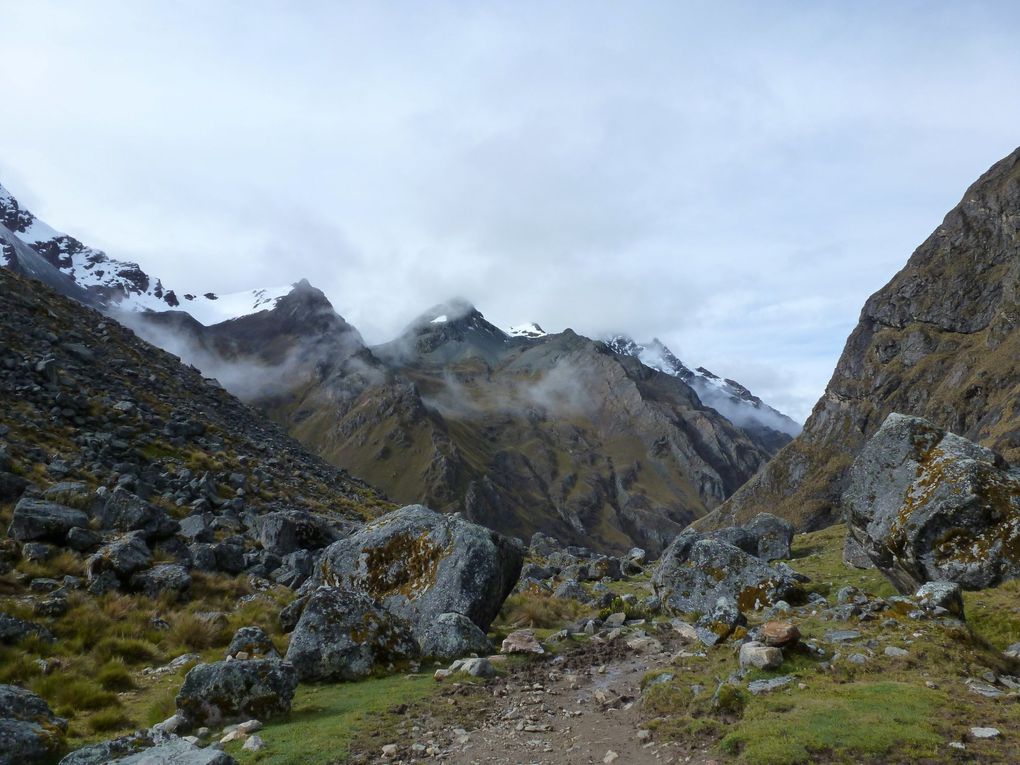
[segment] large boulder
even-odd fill
[[[417,635],[422,656],[446,661],[473,654],[485,655],[491,652],[492,647],[487,635],[466,617],[458,613],[446,613],[441,615]]]
[[[298,678],[294,667],[289,663],[271,659],[258,659],[247,661],[223,661],[198,665],[188,672],[182,687],[176,698],[177,711],[190,727],[215,726],[230,720],[258,719],[263,722],[289,713]]]
[[[790,522],[769,513],[760,513],[743,527],[756,539],[756,556],[766,561],[790,559],[791,555],[791,547],[795,532],[795,528]]]
[[[147,540],[164,538],[174,534],[179,528],[179,523],[168,515],[164,510],[149,503],[123,488],[117,488],[100,504],[96,511],[96,516],[103,528],[125,532],[140,531]]]
[[[849,532],[870,558],[902,593],[913,593],[927,581],[952,581],[967,589],[985,588],[1020,575],[1020,471],[1010,468],[997,453],[944,430],[923,419],[891,413],[854,462],[843,499]]]
[[[270,637],[261,627],[252,625],[239,628],[235,633],[226,651],[226,656],[234,656],[239,653],[245,653],[250,658],[280,658],[277,650]]]
[[[282,556],[301,550],[313,550],[325,547],[338,539],[342,535],[328,523],[326,519],[303,510],[286,510],[267,513],[259,517],[257,521],[258,538],[264,549],[277,555]]]
[[[53,502],[31,497],[23,497],[15,506],[8,532],[9,536],[21,542],[44,541],[60,544],[65,542],[68,531],[73,528],[88,528],[89,517],[82,511]]]
[[[711,614],[721,598],[732,600],[743,613],[782,601],[797,602],[803,599],[804,594],[795,573],[784,565],[772,566],[739,548],[714,538],[706,537],[692,531],[685,531],[666,548],[653,575],[653,586],[664,607],[675,613]]]
[[[191,576],[183,565],[166,563],[158,565],[134,574],[131,578],[130,583],[133,590],[141,592],[152,598],[157,598],[165,594],[170,594],[175,599],[189,589],[191,584]]]
[[[54,715],[45,701],[34,693],[14,685],[0,685],[0,765],[32,765],[52,762],[62,747],[67,725],[65,720]]]
[[[28,637],[34,636],[51,643],[55,638],[48,629],[36,623],[23,620],[6,613],[0,612],[0,644],[14,644]]]
[[[103,545],[96,553],[87,559],[85,569],[89,581],[96,579],[101,573],[109,571],[120,577],[127,577],[148,566],[152,558],[151,551],[146,543],[142,532],[132,532]]]
[[[407,623],[383,608],[366,593],[320,586],[310,597],[291,636],[286,658],[302,681],[315,680],[354,680],[368,677],[376,667],[417,657],[419,649]]]
[[[524,555],[523,545],[486,528],[469,522],[457,515],[443,515],[418,504],[402,508],[379,518],[348,538],[335,542],[322,553],[315,582],[343,589],[365,592],[392,612],[405,619],[417,630],[425,628],[443,613],[461,613],[485,632],[519,579]]]

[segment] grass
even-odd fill
[[[497,620],[500,624],[517,626],[552,629],[561,627],[565,623],[573,621],[588,610],[583,604],[571,599],[557,598],[550,595],[534,593],[519,593],[509,597],[504,603]]]
[[[384,738],[390,734],[406,705],[425,698],[439,687],[431,677],[422,675],[412,676],[397,676],[331,685],[302,685],[298,687],[289,720],[267,724],[260,734],[267,746],[259,753],[244,752],[239,743],[228,745],[227,750],[243,765],[254,763],[261,765],[292,765],[296,762],[306,765],[325,765],[345,761],[354,738]],[[379,747],[392,741],[382,739]]]
[[[821,754],[831,761],[859,762],[867,760],[885,762],[913,762],[920,758],[935,755],[945,740],[934,727],[932,717],[945,700],[943,694],[913,684],[894,682],[868,682],[830,688],[823,694],[797,697],[795,701],[784,695],[755,697],[751,700],[741,725],[722,739],[722,749],[751,765],[795,765],[816,762]]]

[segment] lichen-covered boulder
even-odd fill
[[[38,541],[45,541],[64,545],[68,531],[73,528],[88,528],[89,517],[82,511],[52,502],[30,497],[23,497],[15,506],[8,532],[9,536],[21,542]]]
[[[189,671],[176,698],[177,711],[185,720],[186,727],[214,726],[230,720],[245,719],[268,720],[288,714],[299,677],[290,663],[272,659],[257,659],[249,661],[223,661],[198,665]]]
[[[300,680],[354,680],[366,677],[377,667],[416,658],[419,653],[418,646],[406,622],[383,608],[366,593],[329,587],[319,587],[309,598],[291,636],[286,658],[294,667]]]
[[[795,528],[790,522],[769,513],[759,513],[743,528],[754,537],[756,544],[756,556],[766,561],[790,559],[791,555],[791,547],[795,532]]]
[[[0,685],[0,765],[33,765],[52,762],[62,747],[67,725],[65,720],[54,715],[44,700],[28,690],[12,685]]]
[[[487,636],[469,618],[457,613],[444,613],[421,631],[418,637],[418,641],[422,656],[445,661],[473,654],[486,654],[491,652],[492,646]]]
[[[406,620],[417,630],[426,627],[442,613],[460,613],[467,617],[483,631],[487,630],[502,604],[518,582],[525,551],[520,543],[455,515],[443,515],[418,504],[402,508],[381,517],[349,537],[332,544],[322,553],[314,579],[314,583],[367,593],[390,611]]]
[[[264,549],[281,556],[300,550],[313,550],[325,547],[345,535],[324,518],[302,510],[286,510],[267,513],[259,517],[257,521],[258,538]]]
[[[43,626],[33,622],[26,621],[0,611],[0,644],[14,644],[30,636],[34,636],[51,643],[54,639],[53,634]]]
[[[279,658],[279,655],[269,635],[260,626],[248,626],[237,629],[226,651],[226,656],[234,656],[239,653],[245,653],[250,658]]]
[[[144,730],[125,736],[85,746],[67,755],[60,761],[60,765],[237,765],[237,761],[227,753],[212,746],[203,748],[176,736],[164,737],[157,741],[152,730]]]
[[[87,559],[85,569],[87,578],[91,582],[104,572],[111,572],[119,577],[126,577],[148,566],[151,561],[152,555],[142,533],[137,531],[125,535],[104,545],[93,555]]]
[[[794,571],[784,566],[772,566],[736,547],[711,537],[705,537],[693,531],[685,531],[665,549],[653,576],[653,586],[665,609],[677,614],[711,614],[722,597],[735,603],[742,613],[771,605],[779,601],[801,602],[805,596]]]
[[[853,462],[843,499],[849,531],[871,559],[902,593],[911,594],[927,581],[952,581],[967,589],[982,589],[1020,575],[1020,471],[1013,470],[994,452],[944,430],[923,419],[892,413]]]
[[[130,581],[132,589],[143,593],[154,599],[167,593],[178,597],[188,590],[191,584],[191,577],[186,568],[178,564],[161,564],[134,574]]]

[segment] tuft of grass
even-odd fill
[[[113,707],[98,711],[91,715],[87,721],[87,726],[93,733],[105,733],[125,728],[130,726],[131,720],[120,707]]]
[[[136,689],[134,678],[122,660],[113,659],[107,662],[98,669],[95,676],[97,681],[105,690],[114,691],[126,691]]]
[[[168,641],[173,645],[189,651],[202,651],[218,645],[225,645],[229,639],[227,628],[216,625],[189,612],[180,612],[169,616],[171,627],[168,633]]]
[[[93,656],[100,661],[108,662],[115,659],[119,659],[129,664],[147,663],[159,659],[160,655],[156,647],[143,639],[115,637],[104,637],[96,644],[93,650]]]
[[[150,701],[146,709],[145,716],[145,723],[148,727],[154,725],[167,719],[176,712],[176,688],[171,686],[164,689]]]
[[[92,711],[121,706],[115,693],[104,690],[98,682],[93,679],[84,677],[67,677],[58,673],[39,678],[31,683],[30,689],[42,696],[54,706],[57,713],[63,716],[72,717],[83,711]]]
[[[722,739],[722,750],[751,765],[795,765],[815,762],[823,755],[830,760],[904,762],[935,755],[944,744],[944,739],[933,726],[932,718],[941,701],[938,693],[917,685],[895,682],[861,683],[829,687],[824,694],[800,695],[794,705],[785,695],[752,698],[745,721]]]
[[[547,595],[523,593],[512,595],[505,601],[498,617],[499,624],[528,626],[538,628],[558,628],[571,621],[575,620],[585,611],[585,607],[576,601],[569,599],[557,598]]]

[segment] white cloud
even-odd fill
[[[464,294],[501,326],[533,319],[549,330],[625,331],[641,339],[659,335],[689,362],[737,379],[800,419],[821,392],[865,298],[893,274],[981,171],[1015,147],[1020,101],[1010,97],[1020,74],[1020,51],[1013,38],[1020,12],[1013,3],[597,3],[205,3],[59,2],[6,3],[2,33],[0,178],[44,219],[121,258],[134,259],[175,289],[225,292],[310,278],[371,341],[386,340],[425,307]]]

